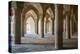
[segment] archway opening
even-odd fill
[[[52,34],[52,22],[50,18],[49,17],[47,24],[48,33],[51,34]]]
[[[33,35],[36,36],[33,34],[36,34],[36,27],[37,21],[36,23],[37,19],[37,15],[34,10],[30,9],[32,10],[29,10],[29,11],[25,13],[24,24],[24,36],[27,36],[29,34],[32,34],[33,37]],[[30,35],[30,36],[31,36],[32,35]]]
[[[26,34],[35,34],[35,23],[32,17],[31,16],[27,18],[29,19],[26,20]]]
[[[49,18],[45,18],[44,21],[44,31],[45,35],[48,34],[52,34],[52,21],[50,17]]]

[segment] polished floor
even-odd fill
[[[30,52],[41,51],[45,51],[56,50],[55,45],[55,36],[50,34],[46,34],[44,38],[42,38],[38,35],[34,34],[25,34],[25,36],[23,37],[21,37],[21,43],[23,44],[14,44],[14,39],[12,39],[12,51],[13,53],[22,52]],[[73,35],[71,39],[65,39],[64,37],[63,42],[63,48],[61,49],[76,49],[77,47],[77,42],[78,44],[77,37],[76,35]]]

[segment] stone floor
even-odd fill
[[[54,45],[50,45],[48,44],[42,45],[30,44],[22,44],[20,45],[16,44],[18,45],[13,45],[12,47],[12,51],[13,53],[20,52],[30,52],[41,51],[45,51],[54,50],[54,48],[55,50]]]
[[[48,34],[44,36],[46,37],[42,38],[38,35],[34,34],[28,34],[23,37],[21,37],[21,43],[23,44],[14,44],[14,39],[12,39],[12,51],[13,53],[22,52],[32,52],[39,51],[43,51],[56,50],[54,45],[55,43],[55,36],[53,35]],[[77,48],[77,44],[78,44],[77,38],[70,38],[72,39],[63,39],[63,49],[76,49]],[[72,36],[74,37],[76,35]]]

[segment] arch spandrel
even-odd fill
[[[28,11],[33,10],[34,10],[34,11],[37,15],[37,17],[39,17],[39,13],[37,9],[35,7],[31,6],[26,6],[28,7],[23,8],[21,16],[22,20],[23,21],[25,17],[25,15]]]
[[[25,14],[25,18],[28,14],[30,16],[31,15],[34,19],[35,20],[38,18],[36,13],[33,11],[35,10],[31,10],[29,11]]]
[[[33,18],[34,22],[37,20],[37,14],[32,10],[28,11],[25,15],[25,17],[24,21],[25,21],[31,16]]]
[[[52,9],[50,7],[45,11],[51,16],[49,17],[54,18],[54,15]]]
[[[39,16],[38,17],[39,19],[42,18],[43,14],[43,10],[41,5],[39,4],[41,3],[25,3],[24,6],[24,8],[28,6],[32,6],[37,9]]]

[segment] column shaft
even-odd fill
[[[27,25],[28,24],[24,23],[24,34],[27,34]]]
[[[45,33],[47,33],[47,22],[45,22]]]
[[[21,36],[25,37],[24,36],[24,22],[22,20],[21,31]]]
[[[36,21],[35,26],[35,33],[38,34],[38,21]]]
[[[41,27],[41,35],[43,39],[44,37],[44,20],[42,18]]]
[[[17,8],[15,14],[15,44],[20,44],[21,42],[21,19],[20,15],[21,11],[19,8]]]
[[[52,33],[54,36],[54,19],[52,19]]]
[[[56,49],[60,49],[63,48],[63,5],[55,5],[55,47]]]
[[[70,39],[70,20],[68,16],[66,16],[66,38],[69,39]]]
[[[69,39],[71,38],[70,35],[70,6],[67,7],[69,10],[67,10],[66,15],[66,38]]]
[[[72,17],[70,20],[70,34],[72,37]]]

